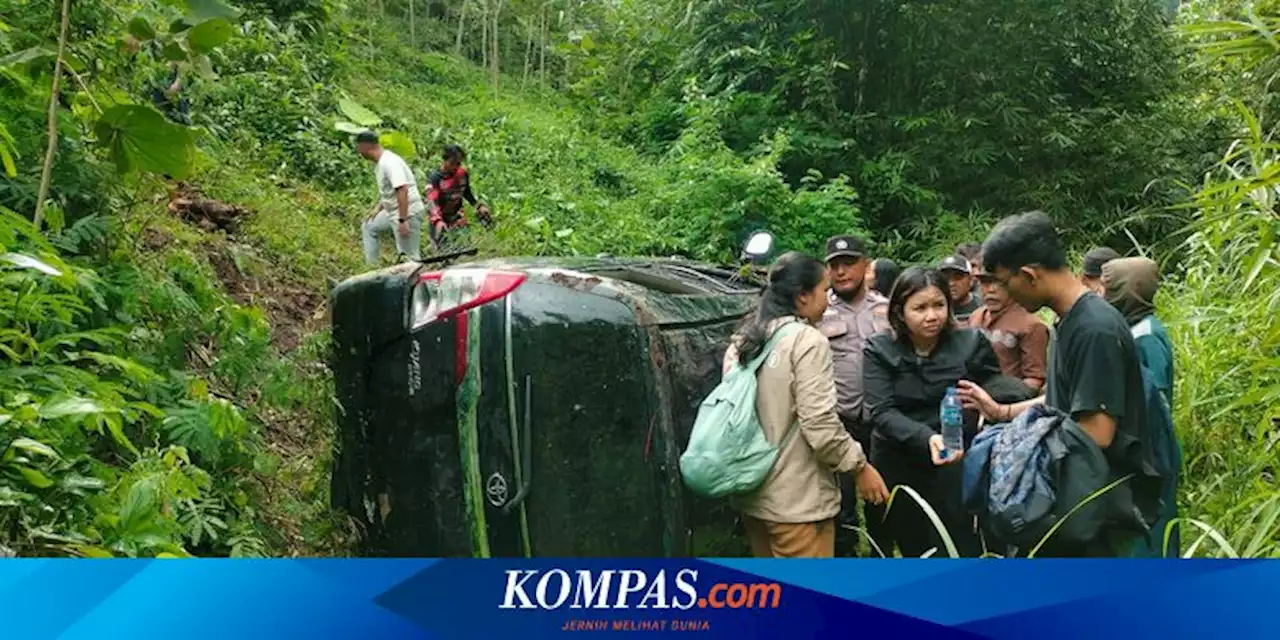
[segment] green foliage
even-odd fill
[[[0,540],[21,554],[251,556],[339,552],[344,529],[326,505],[332,409],[322,285],[361,270],[358,229],[373,196],[369,167],[351,148],[349,134],[372,127],[424,177],[448,142],[466,147],[477,195],[492,205],[498,225],[456,238],[489,254],[677,254],[731,262],[748,232],[767,227],[785,248],[817,252],[830,234],[855,231],[875,238],[877,254],[932,260],[983,234],[994,217],[1030,207],[1046,208],[1067,224],[1077,245],[1137,240],[1179,258],[1160,302],[1178,348],[1178,423],[1188,455],[1183,511],[1209,528],[1195,554],[1275,555],[1280,510],[1272,467],[1277,437],[1276,289],[1272,94],[1274,6],[1251,14],[1230,2],[1201,0],[1183,12],[1221,16],[1232,22],[1185,29],[1189,41],[1215,57],[1190,64],[1159,9],[1139,0],[961,2],[957,3],[717,1],[505,3],[468,3],[460,52],[484,70],[452,56],[462,6],[418,5],[415,35],[407,31],[405,2],[341,3],[319,0],[77,0],[63,88],[46,237],[17,214],[0,218]],[[0,206],[30,213],[39,181],[56,27],[46,7],[25,1],[6,13],[0,41]],[[230,238],[191,227],[166,211],[163,183],[153,173],[193,179],[206,195],[253,212]],[[193,126],[180,125],[157,97],[170,87],[169,61],[178,63]],[[1241,140],[1222,160],[1224,131]],[[490,76],[495,49],[502,78]]]
[[[124,329],[92,323],[93,310],[105,310],[104,285],[93,272],[67,264],[28,222],[9,211],[0,212],[0,250],[13,258],[0,262],[0,371],[0,513],[0,544],[22,555],[154,556],[162,553],[184,555],[187,544],[216,543],[223,538],[207,520],[197,530],[181,515],[193,505],[218,505],[223,498],[213,490],[217,481],[206,469],[224,471],[237,462],[227,457],[251,447],[242,418],[224,402],[165,392],[164,377],[138,361],[120,355],[128,336]],[[202,438],[185,438],[170,425],[180,420]],[[194,465],[187,450],[197,453],[203,466]]]
[[[194,159],[194,137],[188,128],[167,121],[162,114],[150,107],[138,105],[119,105],[106,110],[94,127],[100,143],[108,147],[112,158],[119,170],[123,173],[138,169],[171,175],[179,179],[187,177]]]
[[[1216,143],[1220,122],[1189,106],[1195,75],[1187,71],[1164,12],[1147,0],[1092,0],[1070,3],[1012,1],[906,4],[884,0],[853,3],[829,1],[802,3],[759,0],[750,2],[624,3],[606,14],[608,46],[590,53],[596,64],[582,66],[580,86],[606,101],[622,96],[614,110],[630,116],[602,116],[610,130],[645,149],[660,149],[676,142],[680,131],[670,107],[691,77],[725,106],[716,117],[727,146],[748,157],[780,127],[789,130],[790,147],[778,159],[787,181],[795,187],[813,169],[827,176],[848,175],[871,227],[884,230],[931,225],[940,215],[989,211],[994,217],[1036,207],[1071,220],[1073,241],[1124,242],[1123,223],[1142,240],[1160,239],[1178,227],[1166,217],[1135,220],[1134,213],[1174,202],[1186,195],[1175,183],[1192,179],[1213,161],[1202,153]],[[904,258],[927,252],[948,238],[907,234],[899,244]],[[656,46],[645,27],[657,23],[662,42]],[[636,75],[637,66],[667,71]]]

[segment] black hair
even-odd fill
[[[769,325],[774,319],[796,314],[796,299],[802,294],[812,291],[821,283],[825,275],[826,267],[821,261],[799,252],[788,252],[777,259],[769,274],[769,284],[763,292],[755,311],[747,315],[739,332],[741,339],[738,349],[739,362],[745,364],[757,356],[769,338]]]
[[[871,266],[873,273],[873,290],[887,297],[889,296],[893,285],[896,280],[902,272],[902,268],[898,266],[895,262],[887,258],[880,258],[873,261]]]
[[[1084,255],[1082,269],[1084,275],[1097,277],[1101,277],[1103,265],[1113,260],[1121,258],[1119,253],[1109,247],[1095,247]]]
[[[1032,211],[1007,217],[1000,221],[992,231],[984,243],[982,249],[984,271],[991,273],[999,266],[1015,272],[1025,266],[1034,265],[1055,271],[1065,269],[1067,262],[1066,251],[1060,236],[1048,215],[1041,211]]]
[[[445,146],[442,155],[442,160],[447,161],[454,160],[460,163],[466,159],[466,152],[462,147],[456,144],[450,144]]]
[[[947,280],[938,270],[919,267],[910,267],[901,273],[894,283],[889,297],[888,318],[895,335],[895,339],[904,344],[910,344],[910,333],[905,321],[904,312],[907,300],[918,293],[932,287],[938,289],[946,301],[947,315],[942,327],[940,338],[945,338],[954,327],[951,313],[952,309]]]
[[[355,141],[357,144],[366,143],[379,144],[380,142],[379,136],[374,132],[370,130],[364,130],[355,135]]]
[[[956,254],[964,257],[969,260],[972,260],[978,256],[982,251],[982,247],[981,243],[971,242],[966,242],[958,245],[955,249]]]

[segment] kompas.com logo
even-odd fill
[[[604,610],[647,609],[776,609],[781,605],[782,586],[775,582],[716,582],[703,589],[698,588],[698,570],[680,569],[669,580],[666,570],[659,570],[652,576],[641,570],[577,570],[571,573],[562,569],[543,570],[506,570],[506,583],[500,609],[530,609],[557,610],[562,608]]]

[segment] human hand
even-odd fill
[[[944,444],[942,436],[937,433],[929,438],[930,456],[932,461],[935,466],[941,466],[955,463],[962,459],[964,454],[963,451],[954,451],[948,450]]]
[[[400,236],[406,237],[410,234],[410,227],[408,221],[401,221],[398,225],[398,232]]]
[[[867,462],[856,477],[856,482],[858,494],[869,503],[878,505],[883,503],[889,499],[889,491],[881,475],[871,464]]]
[[[975,410],[991,421],[997,421],[1000,406],[982,387],[971,381],[961,380],[957,383],[958,393],[964,409]]]

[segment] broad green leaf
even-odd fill
[[[0,255],[0,261],[7,262],[20,268],[36,270],[51,276],[62,276],[61,271],[36,258],[25,254],[11,253]]]
[[[382,123],[382,118],[375,113],[347,97],[343,97],[338,100],[339,109],[352,121],[367,128],[377,126]]]
[[[16,177],[17,173],[14,154],[17,154],[16,141],[5,127],[3,123],[0,123],[0,165],[2,165],[5,175],[11,178]]]
[[[56,53],[50,49],[40,46],[36,46],[9,54],[4,56],[0,56],[0,67],[28,64],[46,58],[51,59],[56,58]]]
[[[2,164],[5,175],[10,178],[15,178],[17,175],[16,164],[13,156],[11,155],[10,150],[7,146],[0,145],[0,164]]]
[[[192,61],[193,65],[199,73],[205,76],[216,78],[217,76],[211,61],[207,55],[198,55]]]
[[[192,398],[198,400],[206,400],[209,396],[209,389],[208,384],[204,379],[196,378],[189,383],[189,393]]]
[[[78,417],[93,414],[102,413],[104,409],[97,403],[89,399],[77,397],[64,397],[44,404],[40,407],[39,414],[41,418],[48,420],[70,417]]]
[[[73,493],[79,493],[85,490],[101,490],[106,486],[104,481],[98,478],[77,475],[73,475],[64,478],[60,481],[60,485],[63,489]]]
[[[199,22],[215,18],[234,19],[239,16],[240,11],[218,0],[185,0],[188,8],[187,19]]]
[[[416,155],[416,147],[412,139],[404,133],[392,131],[380,135],[379,140],[381,145],[406,159],[410,159]]]
[[[145,17],[141,16],[136,16],[130,20],[127,28],[129,33],[139,40],[146,41],[154,39],[157,35],[155,29]]]
[[[112,558],[116,557],[110,551],[104,548],[96,546],[77,546],[72,549],[82,557],[99,559]]]
[[[29,484],[37,488],[44,489],[53,486],[54,482],[39,470],[23,466],[14,466]]]
[[[122,105],[108,108],[95,126],[95,132],[102,143],[107,145],[118,168],[122,173],[137,170],[166,174],[178,179],[185,178],[190,172],[195,159],[195,131],[166,120],[161,114],[151,107],[138,105]]]
[[[121,446],[126,448],[137,457],[141,457],[141,454],[124,432],[122,421],[118,415],[103,415],[101,418],[115,441]]]
[[[158,500],[155,482],[152,478],[145,478],[132,485],[121,504],[119,511],[120,526],[126,533],[143,533],[150,525],[158,508]]]
[[[230,22],[222,18],[213,18],[200,23],[187,33],[187,41],[194,53],[201,54],[207,54],[228,41],[231,37],[234,29]]]
[[[361,126],[350,122],[342,121],[337,121],[334,126],[336,130],[346,133],[354,135],[368,130],[368,127]]]
[[[567,228],[555,231],[555,237],[560,238],[565,238],[573,234],[573,229]]]
[[[166,60],[173,62],[181,62],[188,59],[187,53],[180,42],[174,41],[164,45],[163,52]]]
[[[21,437],[10,442],[9,447],[22,450],[32,454],[39,455],[55,459],[60,457],[53,448],[46,444],[29,438]]]
[[[162,552],[155,555],[155,558],[160,559],[179,559],[191,556],[180,556],[176,554],[168,552]]]
[[[173,21],[169,26],[169,34],[177,34],[185,32],[193,26],[191,23],[182,18]]]

